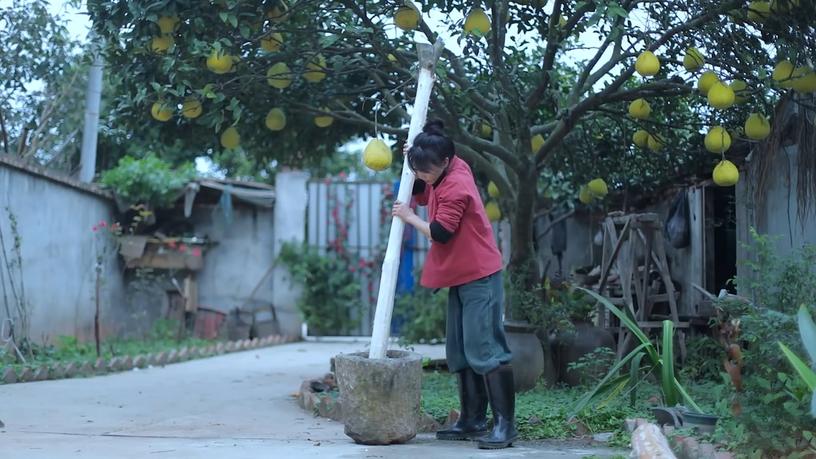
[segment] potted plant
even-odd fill
[[[581,385],[587,377],[588,368],[571,368],[591,354],[594,355],[604,348],[611,353],[615,348],[615,342],[611,332],[594,324],[594,319],[596,308],[594,301],[582,291],[567,283],[555,286],[545,281],[545,287],[547,306],[556,318],[554,322],[555,326],[552,336],[553,360],[558,373],[558,379],[573,387]],[[593,367],[595,371],[600,370],[604,371],[608,369],[609,363],[596,361]],[[604,368],[594,368],[599,366],[604,366]]]
[[[505,334],[515,362],[524,362],[513,366],[513,370],[516,392],[521,392],[529,390],[535,387],[542,376],[547,384],[553,384],[557,381],[549,347],[549,339],[546,333],[541,333],[543,323],[548,323],[543,314],[541,288],[526,289],[521,281],[510,279],[507,285],[508,299],[506,306],[506,317],[504,323]]]
[[[593,291],[581,288],[582,291],[604,306],[621,321],[621,327],[626,327],[639,343],[633,350],[617,362],[600,382],[577,402],[572,411],[573,417],[592,404],[614,397],[628,389],[633,405],[637,397],[636,385],[647,375],[654,374],[658,380],[664,405],[654,410],[658,420],[664,422],[668,421],[678,425],[693,426],[705,431],[713,430],[717,417],[703,413],[702,409],[698,406],[678,380],[674,370],[674,323],[667,320],[663,321],[662,338],[660,351],[649,338],[628,315],[613,305],[604,297]],[[623,371],[628,365],[630,371]]]

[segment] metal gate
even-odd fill
[[[349,305],[349,313],[352,318],[359,321],[359,326],[342,334],[352,336],[370,336],[380,279],[380,272],[390,229],[391,217],[391,206],[396,193],[397,183],[378,181],[365,181],[315,180],[308,183],[307,242],[322,254],[328,256],[336,256],[339,250],[352,261],[348,269],[353,270],[360,287],[360,305]],[[401,267],[401,280],[410,283],[410,268],[421,267],[430,243],[412,228],[406,226]],[[416,209],[419,215],[425,217],[427,211],[424,207]]]

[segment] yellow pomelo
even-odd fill
[[[189,119],[193,119],[198,117],[202,114],[203,110],[202,104],[198,99],[190,97],[185,99],[182,105],[182,116]]]
[[[649,133],[642,129],[638,129],[633,135],[632,140],[635,145],[641,148],[647,148],[648,144]]]
[[[749,98],[749,92],[748,87],[746,82],[742,80],[735,80],[729,85],[734,92],[735,96],[735,103],[740,104],[747,102]]]
[[[314,121],[315,125],[321,128],[325,128],[330,126],[334,123],[334,118],[329,115],[319,115],[314,117]],[[329,110],[327,108],[323,108],[322,111],[328,112]]]
[[[707,98],[710,106],[722,110],[729,108],[735,103],[735,94],[732,88],[717,81],[710,89],[707,94]]]
[[[153,118],[161,122],[165,122],[171,119],[173,114],[172,106],[162,101],[157,101],[152,104],[151,109],[151,114]]]
[[[485,139],[492,139],[492,135],[493,131],[492,127],[487,122],[483,121],[481,121],[479,127],[479,136]]]
[[[739,180],[739,172],[736,166],[731,162],[727,160],[721,160],[714,169],[712,176],[713,176],[713,180],[718,186],[727,187],[736,185]]]
[[[397,57],[393,54],[389,53],[387,56],[388,61],[394,63],[395,63],[398,61]]]
[[[580,187],[579,194],[579,201],[582,203],[587,205],[591,203],[593,198],[591,193],[586,185]]]
[[[604,180],[600,178],[597,178],[592,180],[588,183],[587,188],[593,197],[598,198],[605,197],[608,193],[608,189],[607,185]]]
[[[500,195],[500,191],[496,184],[492,181],[491,180],[488,184],[487,189],[488,195],[493,198],[498,198]]]
[[[704,66],[705,62],[704,56],[697,48],[691,47],[687,49],[687,50],[684,56],[683,61],[684,68],[688,71],[693,72],[698,70]]]
[[[730,148],[732,140],[730,135],[722,126],[716,126],[711,128],[705,137],[704,142],[705,148],[710,152],[718,154],[728,150]]]
[[[497,202],[493,200],[489,200],[485,205],[485,209],[488,219],[492,222],[500,221],[502,216],[500,208]]]
[[[270,67],[267,72],[267,81],[269,85],[278,89],[284,89],[290,86],[292,82],[292,74],[287,64],[283,62],[278,62]]]
[[[660,66],[660,60],[650,51],[645,51],[638,56],[635,64],[635,68],[638,74],[642,76],[654,76],[659,72]]]
[[[698,89],[703,95],[707,95],[712,86],[720,81],[714,72],[710,71],[705,71],[701,76],[698,81],[697,85]]]
[[[482,8],[476,8],[472,9],[466,19],[464,25],[464,33],[476,35],[478,37],[483,37],[490,31],[491,25],[489,18]]]
[[[369,168],[375,171],[381,171],[386,169],[392,164],[392,152],[389,146],[381,139],[371,139],[365,148],[363,154],[363,163]]]
[[[650,150],[654,152],[658,152],[663,148],[663,143],[656,135],[649,134],[647,141],[647,145]]]
[[[272,22],[279,23],[284,21],[288,18],[289,12],[288,5],[284,1],[280,1],[277,5],[267,12],[267,16]]]
[[[311,83],[316,83],[322,81],[326,76],[326,58],[321,54],[316,54],[306,66],[306,71],[303,75],[304,79]]]
[[[631,102],[628,108],[628,112],[631,117],[637,119],[647,119],[651,112],[651,108],[648,102],[644,98],[640,98]]]
[[[237,148],[240,144],[240,136],[237,130],[234,126],[232,126],[223,131],[220,137],[220,142],[222,146],[226,149],[233,149]]]
[[[409,6],[401,6],[394,15],[394,22],[401,30],[409,31],[417,28],[421,17],[419,11],[413,7]]]
[[[283,36],[281,33],[275,32],[266,37],[262,38],[260,41],[260,45],[263,50],[267,52],[279,52],[283,44]]]
[[[784,88],[792,76],[794,70],[794,66],[792,62],[788,60],[784,60],[777,63],[773,71],[772,75],[772,79],[780,83]]]
[[[795,91],[803,93],[808,93],[816,91],[816,73],[809,67],[797,67],[793,72],[790,83],[790,87],[794,89]]]
[[[545,140],[541,134],[537,134],[531,138],[531,149],[533,154],[536,154],[544,144]]]
[[[179,22],[179,18],[175,16],[161,16],[157,22],[158,26],[162,35],[166,35],[171,34],[175,31],[176,27]]]
[[[229,54],[223,53],[219,53],[213,50],[206,62],[208,69],[217,74],[224,74],[230,72],[233,66],[233,59]]]
[[[748,6],[747,16],[748,20],[758,22],[762,22],[766,20],[770,15],[771,6],[769,1],[751,1]]]
[[[162,36],[157,36],[152,38],[150,47],[153,52],[159,54],[165,53],[174,43],[173,37],[169,35]]]
[[[286,125],[286,116],[284,112],[281,108],[275,108],[271,109],[268,113],[265,118],[265,126],[269,129],[273,131],[280,131],[284,129]]]
[[[746,136],[753,140],[763,140],[769,136],[771,128],[769,121],[761,114],[756,113],[752,113],[746,121],[744,127]]]

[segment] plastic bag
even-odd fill
[[[666,236],[673,248],[683,248],[688,246],[690,242],[690,222],[688,198],[685,189],[679,192],[672,205],[665,223],[665,230]]]

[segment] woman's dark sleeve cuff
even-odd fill
[[[425,191],[426,186],[426,182],[420,179],[415,179],[412,191],[412,195],[416,195],[421,194]]]
[[[437,221],[430,222],[430,227],[431,237],[433,241],[445,244],[453,237],[453,233],[447,230]]]

